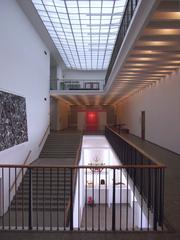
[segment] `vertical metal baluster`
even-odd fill
[[[73,170],[71,167],[71,185],[70,200],[70,229],[72,232],[73,228]]]
[[[24,168],[22,168],[22,228],[24,231]]]
[[[143,218],[142,220],[143,212],[143,195],[142,197],[143,193],[143,189],[142,191],[143,185],[143,170],[141,167],[140,171],[141,175],[140,176],[141,179],[140,183],[141,181],[140,188],[141,202],[141,228],[140,228],[142,232],[142,224]]]
[[[155,189],[154,185],[155,186],[154,182],[155,184],[155,179],[154,168],[151,168],[151,208],[153,215],[153,220],[154,218],[154,195],[155,197],[154,192],[154,187]]]
[[[98,231],[100,231],[100,206],[101,208],[100,202],[101,198],[100,197],[100,169],[98,169],[99,175],[99,180],[98,178],[99,182],[99,189],[98,193],[99,191],[98,198]]]
[[[86,173],[85,180],[86,178],[85,185],[85,229],[87,232],[87,166],[86,168]]]
[[[93,180],[92,183],[92,192],[93,190],[92,196],[93,200],[92,213],[92,229],[94,232],[94,206],[95,202],[94,197],[94,171],[92,171]]]
[[[162,221],[161,225],[162,223],[161,227],[163,231],[164,227],[164,183],[165,173],[165,169],[163,168],[161,169],[162,173],[162,177],[161,175],[162,179],[162,191],[161,195],[162,193],[162,197],[161,208],[162,206],[161,212],[161,217]]]
[[[4,216],[5,212],[4,205],[4,192],[5,194],[4,189],[4,169],[2,166],[2,212],[3,210],[2,215],[2,228],[4,231]]]
[[[160,169],[156,168],[157,175],[157,179],[156,192],[156,206],[157,212],[156,210],[157,215],[156,213],[157,219],[157,227],[159,223],[159,196],[160,192],[159,183],[159,170]]]
[[[157,189],[158,193],[158,198],[157,202],[158,206],[158,225],[161,226],[161,190],[162,192],[161,185],[161,175],[160,168],[157,169],[158,175],[158,191]]]
[[[148,218],[147,216],[148,220],[148,224],[147,228],[149,232],[149,227],[150,213],[150,193],[151,189],[150,174],[150,168],[148,168],[148,194],[147,199],[148,197],[147,202],[148,207],[147,205],[148,209]]]
[[[27,169],[29,170],[29,210],[28,208],[29,212],[29,220],[28,224],[29,226],[29,230],[32,230],[33,226],[32,221],[33,214],[32,213],[32,207],[33,209],[32,202],[32,170],[31,168]]]
[[[52,231],[52,168],[50,168],[50,231]]]
[[[114,218],[116,218],[115,213],[116,215],[115,200],[115,196],[116,198],[115,191],[115,186],[116,188],[115,183],[115,175],[116,177],[115,172],[116,174],[115,170],[116,170],[114,167],[113,172],[113,192],[112,207],[112,231],[115,231],[116,227],[115,228],[116,223],[116,219]]]
[[[126,197],[127,201],[126,210],[126,231],[128,231],[128,212],[129,214],[128,210],[129,206],[128,200],[129,202],[128,194],[128,190],[129,176],[128,171],[126,172],[127,176],[127,186]],[[127,170],[129,170],[128,167]]]
[[[36,230],[38,230],[38,168],[36,168]]]
[[[64,192],[63,190],[64,194],[64,199],[63,197],[64,201],[64,205],[63,203],[64,207],[64,230],[66,230],[66,201],[65,197],[66,193],[66,168],[63,168],[64,172],[63,170],[64,174]]]
[[[135,191],[136,177],[136,168],[133,168],[133,173],[134,171],[133,178],[133,230],[134,232],[135,220]]]
[[[158,223],[160,228],[161,226],[161,208],[162,200],[161,198],[162,194],[161,196],[162,190],[161,175],[161,169],[160,168],[156,169],[158,170],[158,193],[159,191],[158,198]]]
[[[155,174],[154,177],[154,214],[153,212],[154,216],[153,218],[154,226],[154,230],[157,231],[157,169],[154,169]]]
[[[107,209],[108,205],[107,198],[107,167],[106,170],[106,174],[105,172],[106,177],[105,180],[106,182],[105,185],[106,183],[105,188],[105,231],[107,231]]]
[[[120,232],[122,229],[122,185],[121,183],[120,186]],[[120,182],[122,183],[122,170],[123,170],[121,167],[120,178]]]
[[[56,168],[57,178],[57,231],[59,231],[59,168]]]
[[[118,198],[119,196],[119,202],[118,200],[119,206],[119,227],[117,228],[120,232],[120,211],[121,207],[120,198],[120,188],[121,182],[120,184],[121,180],[121,168],[118,169],[119,176],[118,180],[119,184],[119,188],[118,189],[119,193],[117,194],[119,194]]]
[[[91,215],[91,231],[94,231],[93,224],[93,217],[94,217],[93,213],[94,205],[93,207],[94,203],[93,190],[93,183],[92,184],[91,186],[92,190],[91,188],[92,192],[91,190],[92,198],[92,203],[91,210],[92,208]],[[91,176],[91,182],[93,182],[93,176],[93,172],[92,170],[92,175],[88,174]],[[88,170],[90,170],[89,167]],[[89,191],[90,193],[90,188]]]
[[[11,230],[11,170],[9,167],[9,230]]]
[[[16,180],[17,174],[17,169],[15,166],[15,196],[14,194],[15,200],[15,229],[17,229],[17,178]]]
[[[81,228],[80,223],[81,225],[80,220],[80,170],[81,169],[77,168],[78,183],[78,229],[80,232],[80,226]]]
[[[2,188],[2,199],[1,197],[2,201],[2,228],[4,231],[4,169],[2,166],[1,170],[2,178],[2,186],[1,184]]]
[[[45,194],[44,189],[45,181],[44,183],[45,179],[45,171],[44,166],[42,170],[43,170],[43,231],[45,231]]]

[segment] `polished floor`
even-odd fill
[[[113,226],[112,225],[112,204],[109,208],[107,205],[103,204],[97,204],[93,207],[89,206],[85,206],[83,212],[81,227],[82,230],[86,230],[86,229],[90,231],[94,230],[95,231],[111,231]],[[116,231],[121,231],[119,230],[125,231],[126,229],[131,230],[132,230],[133,226],[133,209],[129,206],[131,205],[123,204],[116,204],[115,207],[116,214],[115,215],[115,227]],[[139,229],[138,228],[135,223],[133,227],[137,230]]]

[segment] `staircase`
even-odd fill
[[[76,157],[77,148],[78,148],[80,141],[80,133],[73,133],[75,134],[69,133],[64,133],[64,132],[60,134],[58,133],[52,133],[49,135],[45,144],[40,155],[40,158],[59,158],[63,159],[66,158],[70,158],[75,159]]]
[[[67,206],[70,194],[70,170],[58,169],[48,169],[36,168],[32,170],[32,200],[33,211],[65,211]],[[14,198],[11,204],[11,211],[15,210],[22,211],[28,211],[29,207],[29,172],[28,169],[24,176],[20,186],[17,193]]]
[[[31,175],[32,203],[32,215],[33,221],[37,226],[37,220],[39,226],[44,227],[51,225],[55,227],[63,227],[68,225],[69,208],[68,208],[70,199],[71,181],[71,173],[70,169],[64,168],[60,168],[61,166],[70,165],[74,165],[76,157],[78,147],[80,143],[81,136],[80,133],[68,133],[62,132],[64,133],[51,133],[48,137],[42,150],[39,159],[38,159],[32,163]],[[30,185],[30,170],[28,169],[24,175],[22,180],[12,201],[8,212],[7,213],[7,222],[9,213],[10,211],[13,220],[17,218],[21,226],[21,220],[27,224],[28,224],[29,199]],[[49,168],[46,166],[58,166],[60,167]],[[41,168],[41,166],[45,166],[45,168]],[[50,221],[49,218],[53,218]]]

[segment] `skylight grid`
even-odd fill
[[[56,46],[67,68],[81,70],[107,70],[111,57],[121,21],[125,6],[127,0],[59,0],[32,0],[33,3],[39,15]]]

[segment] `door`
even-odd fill
[[[98,113],[96,112],[86,112],[86,130],[89,131],[97,131],[98,129]]]
[[[142,111],[141,114],[141,137],[144,141],[145,139],[145,111]]]

